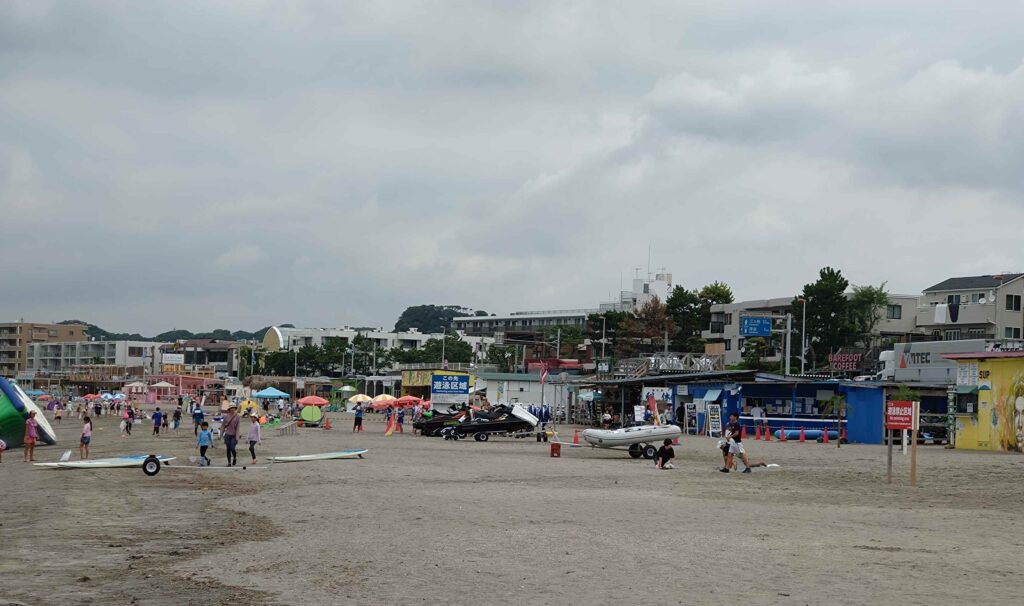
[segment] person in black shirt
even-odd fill
[[[656,467],[660,469],[674,469],[674,465],[670,462],[674,457],[674,450],[672,447],[672,441],[669,439],[665,439],[662,447],[658,450],[656,458],[657,462]]]
[[[742,429],[740,425],[737,412],[730,415],[730,422],[727,426],[726,433],[729,449],[726,466],[722,471],[727,472],[734,466],[735,458],[737,454],[745,466],[743,473],[751,473],[751,467],[767,467],[766,462],[760,461],[752,464],[748,459],[742,441]]]

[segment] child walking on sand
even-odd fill
[[[252,463],[254,466],[257,462],[255,450],[255,446],[261,443],[261,432],[259,419],[254,414],[251,418],[252,422],[248,435],[249,451],[252,457]]]
[[[153,430],[152,435],[159,435],[161,425],[163,418],[163,414],[158,406],[152,416],[153,426]]]
[[[80,459],[85,460],[89,459],[89,446],[91,441],[92,425],[91,420],[89,416],[85,416],[83,419],[83,427],[80,439]]]
[[[35,461],[34,456],[34,450],[38,437],[38,422],[35,420],[36,412],[30,410],[29,417],[25,422],[24,447],[24,458],[25,462]]]
[[[198,432],[197,443],[200,453],[201,462],[200,463],[201,466],[206,466],[210,465],[211,461],[206,455],[207,450],[212,446],[213,440],[213,435],[208,423],[203,421]]]

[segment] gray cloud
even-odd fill
[[[8,2],[0,6],[0,203],[5,283],[2,316],[46,320],[79,317],[118,330],[252,328],[269,323],[390,325],[405,305],[454,302],[501,313],[518,309],[594,306],[646,261],[650,244],[655,267],[666,266],[685,286],[725,279],[742,298],[791,295],[826,263],[841,267],[855,283],[888,281],[895,291],[914,292],[951,274],[1024,268],[1019,248],[1024,70],[1020,4],[949,2],[858,2],[791,2],[596,4],[559,3],[80,3]]]

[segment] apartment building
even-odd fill
[[[959,277],[949,278],[924,290],[920,298],[916,312],[916,323],[927,335],[936,340],[987,339],[1021,339],[1024,331],[1024,313],[1021,308],[1024,297],[1024,274],[1018,273]]]
[[[741,363],[745,341],[748,337],[743,331],[744,318],[770,318],[773,331],[785,330],[785,315],[791,311],[792,297],[768,299],[712,305],[710,327],[701,333],[705,343],[705,353],[725,355],[724,364],[729,365]],[[871,335],[878,341],[899,341],[911,336],[924,334],[916,326],[918,298],[912,295],[890,295],[890,303],[883,309],[878,310],[881,319]],[[780,362],[784,356],[784,340],[781,332],[773,332],[771,336],[765,337],[768,342],[770,354],[765,358],[765,362]],[[801,317],[798,313],[794,315],[792,327],[795,333],[800,330]],[[792,343],[792,355],[799,356],[800,343]]]
[[[29,346],[35,343],[77,341],[86,341],[85,325],[71,324],[57,324],[14,322],[12,323],[0,323],[0,375],[7,377],[14,377],[19,373],[27,370]]]
[[[29,344],[26,370],[41,373],[68,373],[74,366],[94,365],[117,366],[131,368],[143,368],[145,372],[151,374],[159,370],[160,354],[160,343],[141,341],[71,341],[69,342],[39,342]]]
[[[322,346],[335,340],[347,347],[358,335],[368,339],[371,345],[382,352],[388,349],[416,350],[421,348],[429,339],[441,339],[444,335],[440,333],[433,334],[420,332],[414,329],[406,332],[390,332],[380,328],[370,330],[351,327],[327,328],[292,328],[275,326],[270,328],[264,336],[263,348],[268,351],[275,351],[296,349],[305,346]],[[487,347],[494,342],[493,337],[458,330],[460,338],[472,346],[475,354],[482,357],[486,354]]]

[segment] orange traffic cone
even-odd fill
[[[847,433],[847,429],[844,427],[842,431],[841,437],[841,441],[845,443],[848,443]]]
[[[780,441],[785,442],[787,441],[787,430],[784,426],[780,428]]]
[[[331,428],[331,423],[329,418],[327,418],[325,424],[325,428],[326,430],[330,430]]]
[[[766,424],[764,436],[764,440],[767,441],[771,441],[771,434],[770,425]]]
[[[579,437],[579,431],[577,428],[574,432],[574,434],[572,442],[574,446],[578,446],[580,442]]]
[[[762,439],[761,430],[760,424],[759,424],[755,426],[755,440],[760,440]]]
[[[679,438],[678,436],[673,439],[673,445],[679,445]]]
[[[745,425],[744,425],[742,426],[741,427],[741,440],[746,440],[747,438],[747,430]]]
[[[826,426],[823,430],[823,443],[829,443],[829,430]]]
[[[805,443],[805,430],[802,426],[800,429],[799,440],[800,443]]]

